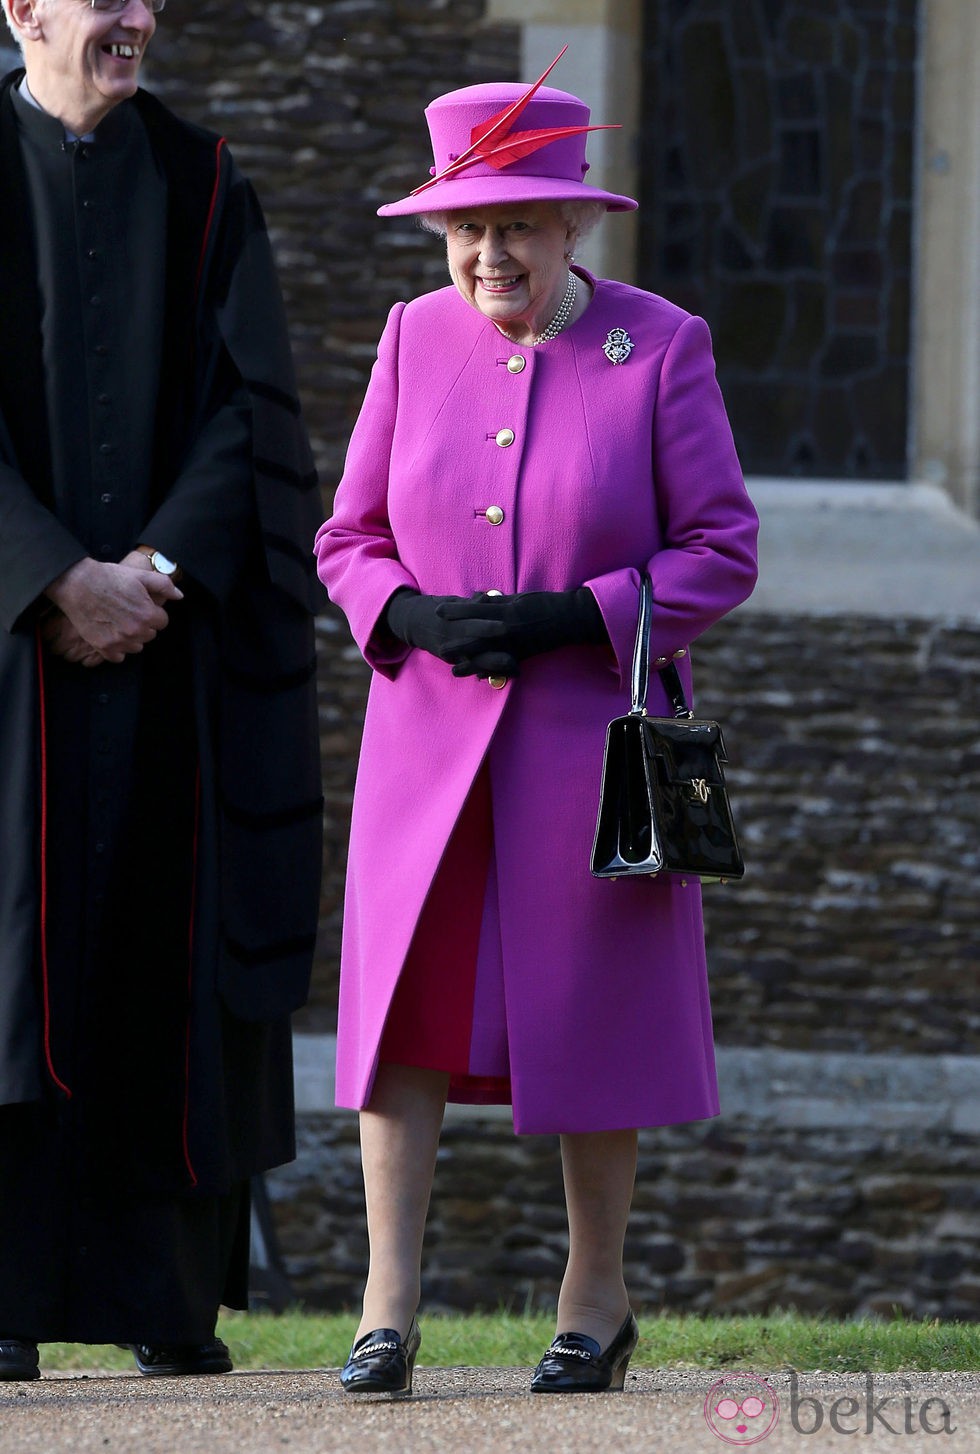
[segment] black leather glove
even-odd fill
[[[479,622],[465,617],[459,621],[445,618],[441,613],[447,606],[468,604],[464,597],[423,595],[408,588],[401,588],[391,597],[386,609],[385,619],[389,630],[401,641],[425,651],[451,664],[466,660],[485,645],[485,633],[481,631]],[[500,630],[495,623],[488,623],[491,633]]]
[[[482,643],[482,648],[454,662],[454,675],[517,675],[516,664],[529,657],[567,645],[608,644],[608,634],[598,605],[589,588],[582,587],[575,590],[531,592],[497,597],[482,595],[465,600],[456,598],[440,605],[439,614],[443,620],[463,625],[470,623],[473,633]]]

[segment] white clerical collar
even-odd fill
[[[26,74],[19,87],[19,92],[26,102],[44,114],[49,114],[34,97],[29,88]],[[95,142],[95,132],[90,132],[80,136],[64,126],[65,136],[65,141],[69,143],[80,141],[87,143]]]

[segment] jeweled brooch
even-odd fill
[[[617,365],[626,361],[635,346],[624,328],[615,328],[610,330],[603,346],[603,352],[612,364]]]

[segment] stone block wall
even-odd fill
[[[977,1137],[945,1133],[761,1126],[747,1117],[641,1132],[639,1167],[626,1255],[628,1283],[636,1310],[765,1313],[784,1308],[835,1316],[980,1318],[980,1144]],[[424,1306],[429,1309],[553,1308],[567,1248],[557,1137],[514,1137],[507,1121],[452,1119],[443,1133],[425,1245]],[[349,1114],[302,1118],[298,1160],[269,1179],[276,1223],[293,1291],[311,1308],[357,1306],[367,1260],[355,1117]]]
[[[974,1053],[980,1048],[980,926],[975,883],[980,861],[980,627],[961,623],[830,617],[780,619],[745,612],[716,627],[696,649],[700,710],[725,723],[734,799],[742,826],[748,875],[736,889],[705,892],[715,1013],[719,1037],[727,1044],[780,1044],[800,1049]]]

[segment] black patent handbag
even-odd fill
[[[742,878],[744,871],[723,770],[727,760],[721,727],[717,722],[695,718],[686,701],[680,677],[672,663],[659,671],[676,714],[668,718],[647,716],[652,585],[646,573],[641,580],[640,606],[632,674],[631,712],[608,723],[603,759],[598,814],[590,872],[599,879],[666,873],[697,877],[706,882]]]

